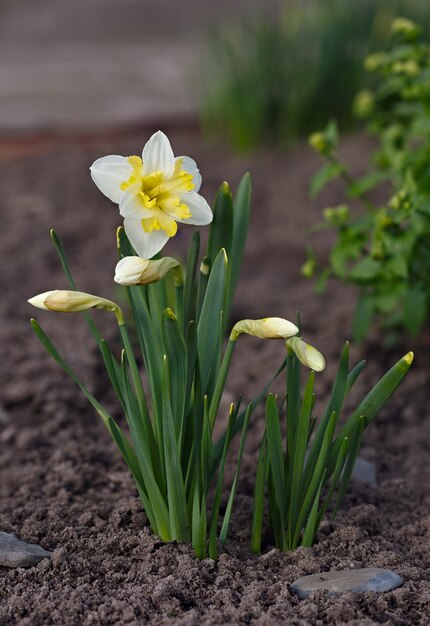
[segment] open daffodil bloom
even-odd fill
[[[208,225],[212,220],[212,212],[207,202],[198,192],[201,185],[201,176],[194,160],[185,156],[175,158],[169,141],[165,134],[158,130],[148,141],[143,148],[142,157],[111,155],[96,160],[90,168],[93,181],[106,196],[119,205],[120,214],[124,217],[124,227],[128,238],[139,256],[149,259],[162,249],[170,237],[177,233],[177,221],[194,225]]]

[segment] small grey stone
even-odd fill
[[[10,418],[9,413],[5,410],[3,406],[0,405],[0,425],[4,426],[10,423]]]
[[[377,479],[376,468],[374,464],[360,457],[359,456],[356,460],[352,474],[352,478],[359,482],[365,483],[371,485],[377,485]]]
[[[403,579],[397,574],[391,570],[378,568],[361,568],[347,570],[323,572],[302,577],[294,581],[291,585],[292,590],[301,599],[305,599],[311,594],[317,591],[327,591],[329,596],[345,592],[387,592],[403,584]]]
[[[30,567],[35,565],[45,558],[50,558],[52,553],[35,544],[30,544],[20,540],[15,535],[0,531],[0,566],[11,567]]]

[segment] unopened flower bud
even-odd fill
[[[302,265],[301,270],[302,275],[306,278],[311,278],[314,276],[316,267],[316,263],[314,259],[310,258]]]
[[[295,354],[302,364],[316,372],[324,371],[325,365],[325,360],[321,353],[312,346],[306,343],[298,337],[293,337],[287,340],[287,345]]]
[[[84,311],[93,308],[106,310],[114,313],[117,317],[118,323],[123,324],[123,318],[122,312],[118,305],[111,301],[94,295],[78,291],[60,290],[55,290],[42,293],[28,300],[29,303],[38,308],[58,312],[75,312]]]
[[[328,149],[328,144],[326,138],[322,132],[317,132],[310,135],[309,140],[309,144],[314,150],[320,154],[326,154]]]
[[[299,329],[292,323],[282,318],[276,317],[269,317],[267,318],[259,319],[255,320],[249,319],[242,320],[236,323],[232,330],[230,338],[235,341],[239,335],[239,334],[244,333],[263,339],[286,339],[295,335],[299,332]]]
[[[119,284],[128,286],[149,284],[161,280],[171,270],[177,268],[179,271],[180,263],[171,257],[165,257],[159,260],[149,260],[141,258],[137,256],[125,257],[119,261],[115,269],[115,273],[114,280]]]

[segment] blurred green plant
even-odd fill
[[[357,2],[346,2],[342,0],[317,1],[288,3],[276,22],[263,15],[260,19],[242,26],[225,27],[212,36],[209,58],[205,60],[202,101],[202,122],[208,133],[228,139],[236,149],[247,150],[260,146],[286,143],[321,126],[328,118],[335,117],[345,126],[352,123],[351,106],[355,93],[363,84],[362,61],[368,53],[386,45],[389,39],[389,24],[399,12],[422,19],[428,14],[427,0],[361,0]]]
[[[337,152],[338,139],[336,125],[331,122],[324,131],[310,136],[310,144],[328,163],[315,175],[311,184],[311,195],[315,196],[331,179],[340,178],[344,181],[348,200],[358,200],[364,210],[356,214],[347,203],[324,209],[324,222],[314,228],[335,228],[337,239],[330,252],[328,267],[318,272],[316,260],[311,250],[302,271],[308,277],[319,274],[318,288],[323,290],[327,277],[333,276],[345,282],[358,285],[360,293],[353,325],[354,338],[359,342],[363,340],[374,317],[379,316],[384,327],[393,329],[391,338],[397,340],[399,331],[406,329],[412,336],[416,336],[430,313],[430,286],[428,280],[430,267],[430,44],[420,41],[420,27],[405,18],[398,18],[392,24],[393,42],[389,51],[370,55],[365,62],[366,68],[380,76],[376,90],[359,93],[355,101],[356,113],[367,119],[369,131],[377,138],[379,145],[368,173],[358,178],[352,177],[348,166],[339,159]],[[368,193],[377,188],[376,202]]]

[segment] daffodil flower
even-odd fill
[[[96,160],[90,168],[92,179],[103,194],[119,206],[119,211],[124,220],[124,229],[132,245],[140,257],[149,259],[161,250],[169,239],[177,233],[177,221],[193,225],[207,225],[212,221],[213,215],[208,203],[198,192],[201,185],[201,176],[194,160],[186,156],[175,157],[168,139],[163,132],[157,131],[143,147],[142,157],[111,155]]]

